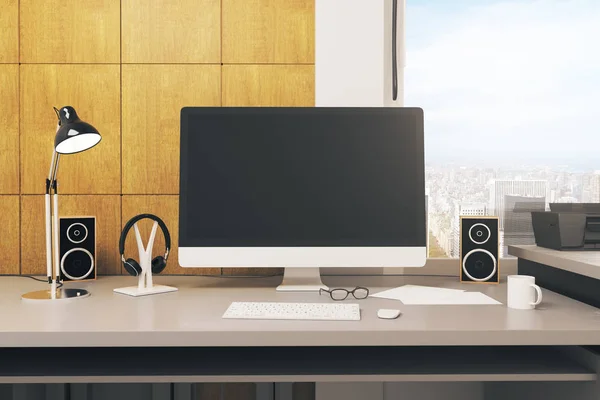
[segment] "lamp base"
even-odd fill
[[[68,300],[89,297],[90,293],[86,290],[82,289],[68,288],[62,288],[56,290],[54,298],[51,290],[43,290],[31,292],[22,295],[22,300],[33,301],[56,300]]]

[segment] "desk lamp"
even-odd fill
[[[101,135],[93,126],[81,120],[72,106],[66,106],[59,109],[53,108],[58,118],[58,122],[54,144],[54,148],[48,176],[46,180],[45,207],[46,253],[46,261],[48,282],[51,286],[49,290],[36,291],[24,294],[22,298],[28,300],[52,300],[89,297],[88,290],[69,288],[60,288],[60,274],[58,234],[58,206],[57,175],[59,162],[61,154],[75,154],[90,149],[101,141]],[[52,211],[50,197],[52,193],[53,209]],[[54,275],[51,269],[54,263]]]

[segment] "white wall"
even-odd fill
[[[316,25],[315,56],[316,106],[402,106],[404,98],[404,85],[405,35],[404,22],[405,0],[315,0],[315,21]],[[396,34],[397,68],[397,83],[398,91],[397,100],[393,101],[392,90],[392,38],[393,6],[395,2],[397,6]]]

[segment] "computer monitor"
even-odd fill
[[[181,110],[179,237],[179,262],[182,267],[285,267],[284,280],[278,290],[317,290],[325,287],[320,280],[319,267],[420,267],[426,263],[426,250],[423,111],[417,108],[240,108],[187,107]]]

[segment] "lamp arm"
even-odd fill
[[[45,218],[46,252],[46,264],[48,283],[52,283],[53,279],[53,271],[52,264],[53,260],[52,255],[52,223],[51,219],[52,215],[50,193],[53,185],[52,182],[54,178],[54,173],[56,172],[55,167],[58,155],[54,149],[53,151],[49,173],[46,182],[45,207]]]
[[[59,227],[58,216],[59,218],[58,197],[58,190],[57,177],[60,158],[60,154],[55,151],[56,155],[51,181],[51,188],[53,200],[52,221],[51,229],[52,233],[54,246],[53,250],[54,258],[54,282],[56,283],[60,282],[59,246],[59,240],[58,235]]]
[[[52,260],[51,227],[51,215],[50,194],[46,192],[45,197],[45,219],[46,253],[46,264],[48,283],[52,283],[53,276],[52,273]],[[49,187],[49,185],[46,186]]]
[[[55,166],[57,161],[58,154],[55,149],[53,152],[49,171],[48,176],[46,180],[46,194],[50,194],[50,190],[52,185],[52,182],[55,178],[55,174],[56,170]]]
[[[54,247],[54,253],[55,277],[54,282],[56,283],[60,282],[60,274],[59,253],[58,222],[58,194],[55,192],[53,195],[54,210],[53,211],[53,220],[52,227]]]
[[[56,180],[60,158],[60,154],[53,150],[52,158],[49,171],[48,177],[46,181],[45,208],[46,242],[46,262],[48,282],[52,284],[51,290],[54,293],[56,289],[56,284],[60,279],[59,253],[58,234],[58,199],[57,180]],[[52,195],[52,204],[51,201],[51,193]]]
[[[51,188],[55,195],[56,194],[58,193],[57,186],[57,177],[59,165],[60,158],[60,154],[58,153],[57,152],[56,159],[54,166],[54,170],[52,174],[51,184]]]

